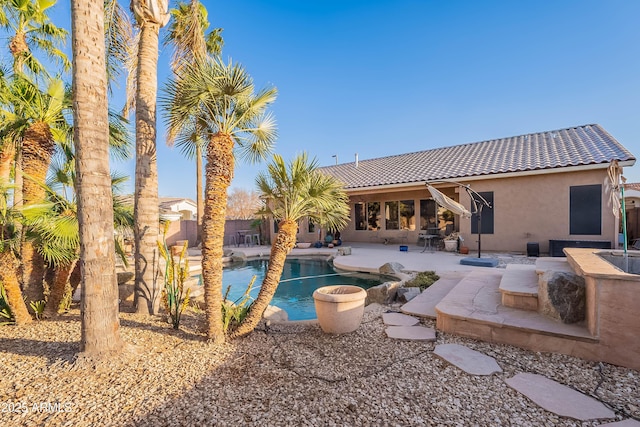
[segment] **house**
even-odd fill
[[[170,220],[174,221],[177,220],[196,220],[197,216],[197,204],[193,200],[186,198],[179,198],[159,197],[159,206],[161,214],[164,215],[171,216]],[[182,217],[175,217],[175,213],[179,213]]]
[[[591,124],[563,129],[522,135],[359,161],[319,168],[323,172],[343,181],[351,203],[351,221],[341,233],[342,240],[347,242],[394,241],[418,242],[420,233],[459,231],[465,245],[473,251],[478,247],[478,228],[480,228],[482,250],[518,252],[522,253],[535,244],[541,253],[561,251],[563,246],[579,245],[614,246],[618,240],[619,223],[608,206],[605,182],[610,161],[617,160],[622,168],[635,164],[635,156],[599,125]],[[469,219],[458,216],[437,204],[425,186],[428,181],[444,194],[472,211],[472,201],[466,190],[455,183],[467,185],[486,199],[492,207],[482,209],[480,226],[475,215]],[[300,224],[299,241],[315,241],[318,228],[308,224]]]

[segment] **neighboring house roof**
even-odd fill
[[[640,191],[640,183],[625,183],[624,186],[625,190],[633,190]]]
[[[597,123],[569,128],[485,141],[366,160],[359,160],[356,168],[355,162],[323,167],[319,170],[343,181],[346,189],[351,189],[389,185],[510,173],[609,163],[613,159],[620,161],[635,161],[635,157]]]
[[[186,202],[194,206],[195,207],[197,207],[197,203],[192,200],[193,199],[185,198],[178,198],[164,197],[160,197],[159,200],[159,207],[161,208],[165,208],[169,209],[174,205],[182,202]]]

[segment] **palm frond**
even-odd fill
[[[127,70],[126,65],[131,57],[137,49],[136,38],[130,16],[117,0],[104,0],[105,28],[105,35],[107,67],[107,73],[109,85],[109,90],[112,94],[112,85],[121,75],[123,70]]]
[[[265,204],[260,213],[272,215],[276,220],[298,221],[304,217],[310,217],[317,223],[328,228],[343,228],[347,224],[350,211],[347,196],[343,189],[343,184],[334,178],[320,173],[317,169],[317,159],[310,160],[305,152],[295,157],[287,166],[280,155],[274,155],[266,171],[259,174],[256,179],[256,185]]]

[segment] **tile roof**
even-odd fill
[[[360,161],[357,168],[353,162],[319,168],[322,172],[336,177],[345,183],[345,188],[349,189],[418,182],[442,179],[450,179],[518,172],[607,163],[614,159],[621,161],[635,160],[634,156],[598,124],[591,124],[569,128],[459,145]]]
[[[633,190],[640,191],[640,183],[625,183],[624,186],[625,190]]]

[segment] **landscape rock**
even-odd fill
[[[540,285],[540,291],[538,295],[540,312],[550,317],[561,321],[568,324],[582,321],[585,317],[586,295],[584,279],[580,276],[570,272],[548,271],[544,273]]]
[[[397,289],[397,294],[396,298],[398,302],[405,303],[411,300],[420,294],[421,292],[419,287],[401,287]]]
[[[288,321],[288,313],[284,310],[279,307],[273,305],[269,305],[266,309],[263,315],[264,319],[274,322],[284,322]]]
[[[367,289],[367,297],[366,304],[376,303],[381,304],[391,304],[395,300],[400,281],[395,282],[386,282],[380,285],[375,286]]]
[[[390,262],[385,264],[379,268],[379,273],[382,274],[393,275],[397,273],[400,273],[404,268],[405,267],[401,264],[396,262]]]

